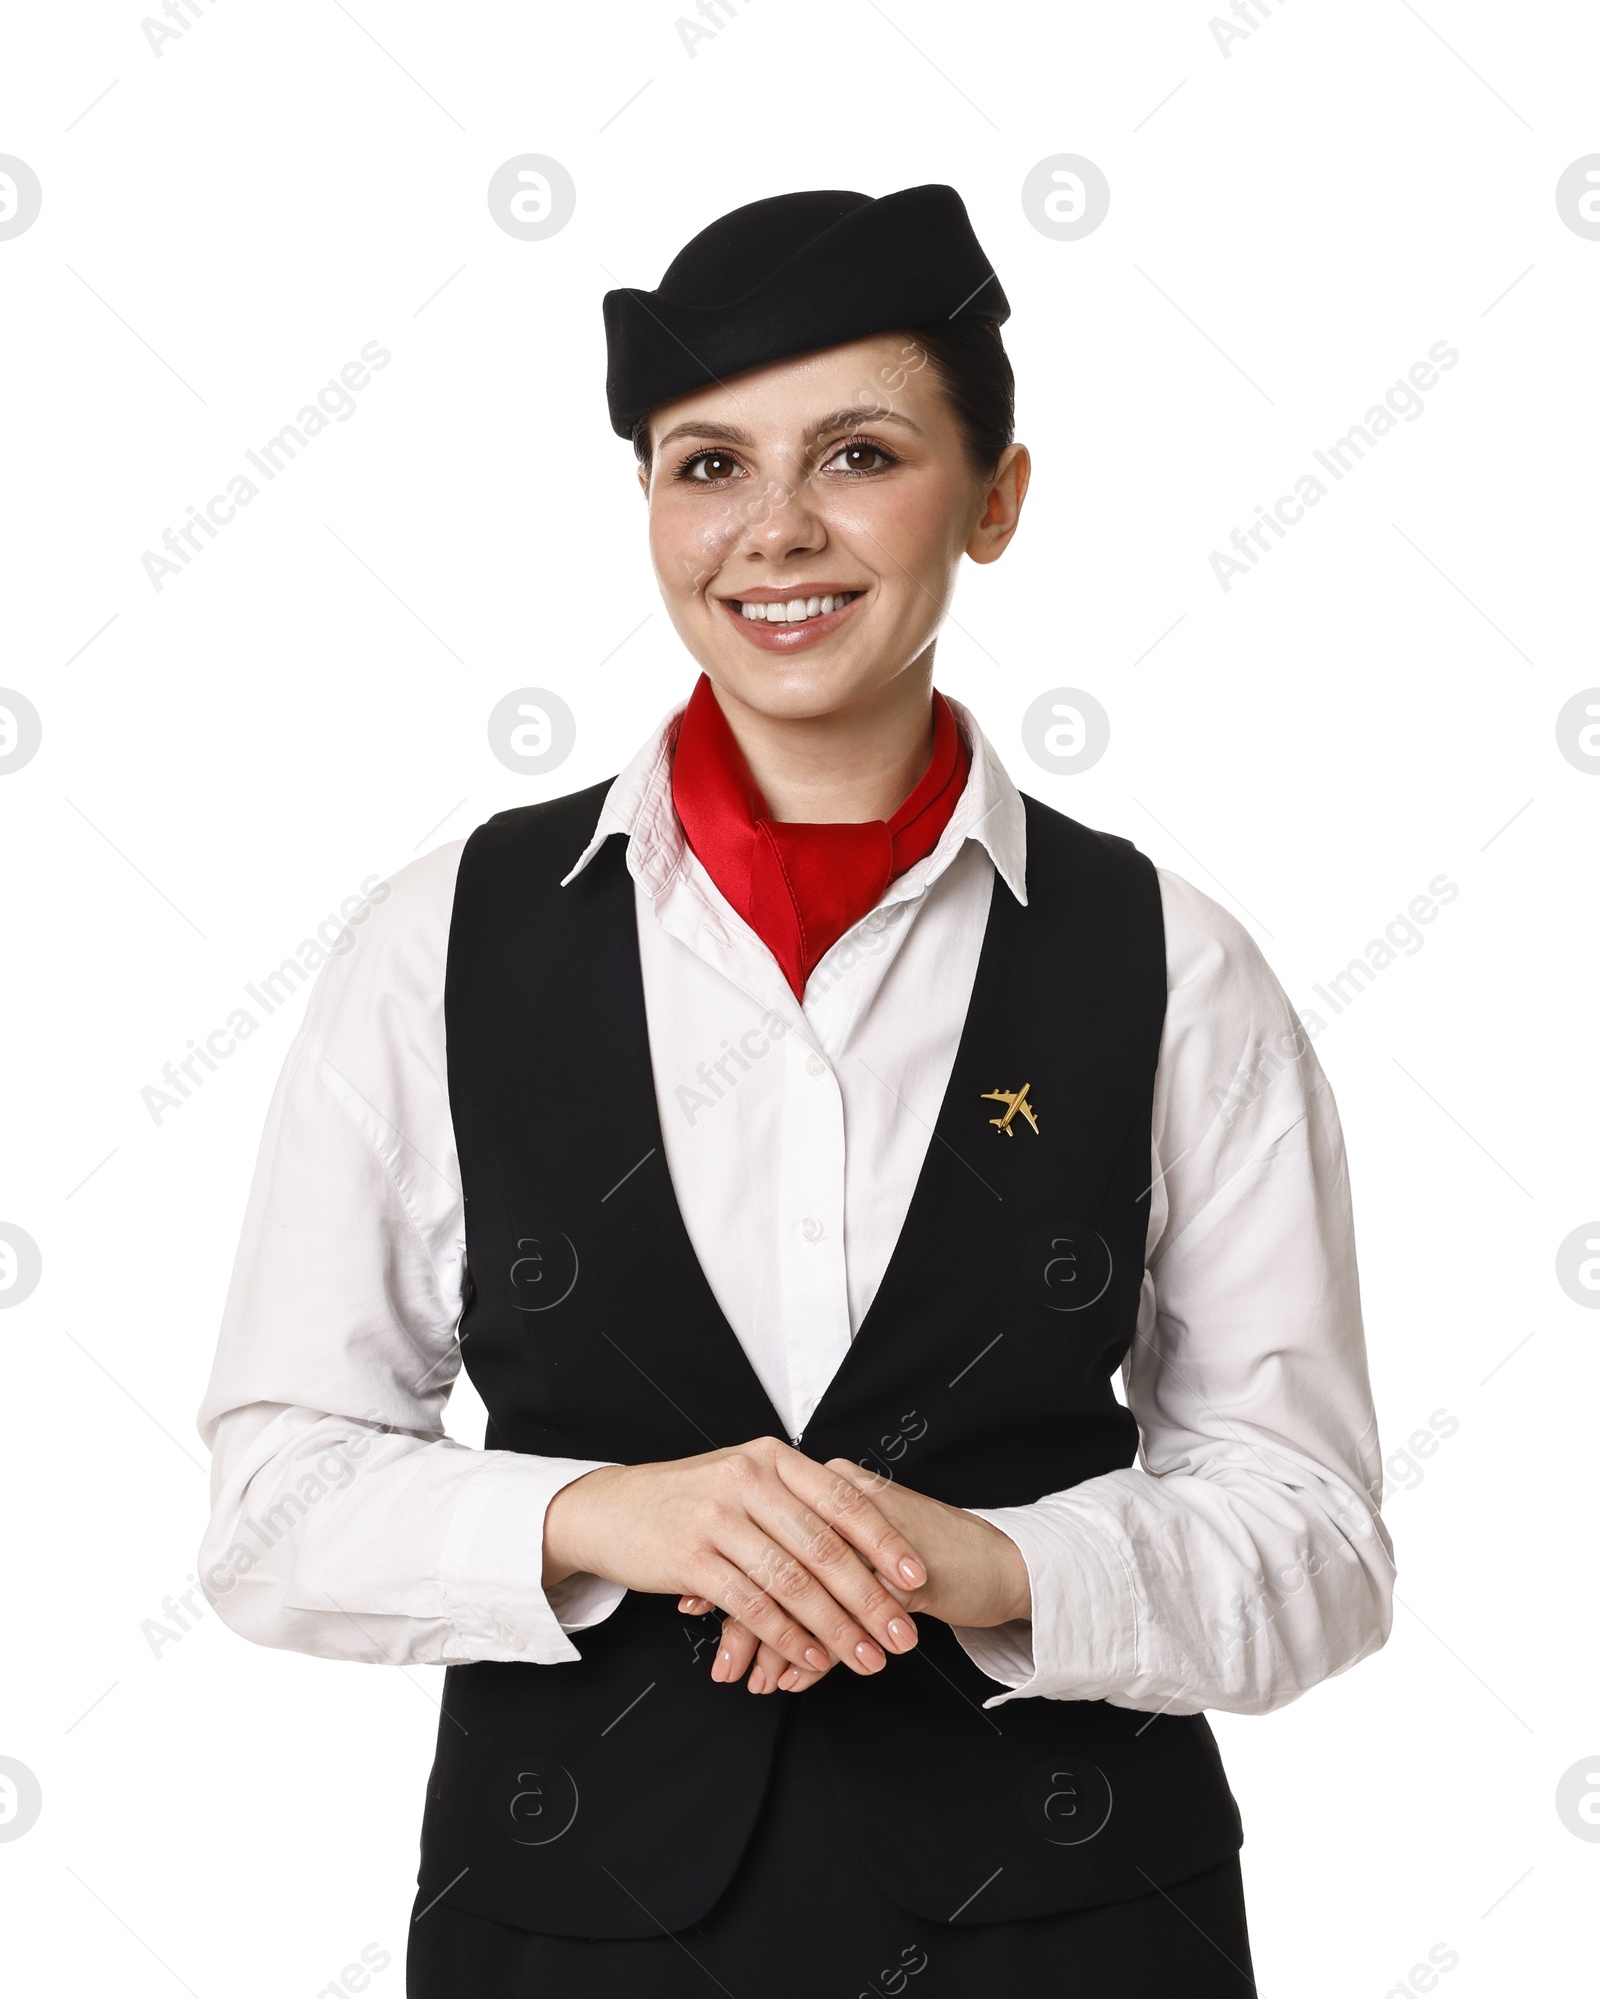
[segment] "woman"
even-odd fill
[[[1389,1574],[1338,1117],[1298,1021],[1242,929],[1179,878],[1018,794],[971,716],[932,691],[933,649],[961,557],[994,562],[1018,528],[1030,463],[1012,436],[1005,297],[951,188],[796,194],[735,210],[690,242],[656,290],[607,297],[612,425],[635,443],[659,587],[700,681],[614,784],[499,817],[406,870],[320,982],[273,1106],[204,1421],[217,1461],[204,1573],[220,1612],[245,1636],[344,1658],[450,1663],[410,1947],[412,1997],[597,1994],[1234,1995],[1252,1990],[1234,1807],[1202,1709],[1266,1712],[1381,1645],[1389,1627]],[[439,1411],[462,1363],[490,1410],[482,1453],[444,1439]]]

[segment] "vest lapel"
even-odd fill
[[[595,878],[589,889],[607,933],[608,954],[617,973],[609,995],[588,994],[584,1003],[598,1012],[605,1095],[616,1108],[618,1122],[631,1132],[628,1160],[617,1153],[619,1180],[600,1197],[618,1225],[651,1228],[676,1288],[674,1303],[709,1345],[712,1371],[733,1388],[733,1399],[760,1419],[743,1435],[712,1436],[700,1429],[706,1448],[725,1448],[759,1434],[788,1435],[784,1425],[715,1296],[694,1249],[668,1168],[659,1117],[638,946],[635,889],[626,867],[624,842],[614,837],[566,893]],[[672,1400],[667,1385],[656,1383],[657,1392]],[[700,1430],[691,1410],[685,1417]]]

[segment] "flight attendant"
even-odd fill
[[[1006,297],[953,189],[928,185],[883,197],[813,191],[741,207],[692,239],[656,288],[606,297],[611,425],[634,446],[661,595],[699,678],[614,783],[499,816],[399,873],[321,976],[273,1102],[202,1425],[216,1458],[202,1576],[221,1616],[253,1640],[351,1660],[448,1665],[408,1956],[411,1999],[904,1994],[1229,1999],[1254,1990],[1238,1859],[1242,1830],[1203,1710],[1266,1713],[1378,1648],[1390,1627],[1390,1577],[1339,1120],[1300,1021],[1235,919],[1130,846],[1020,796],[971,713],[933,690],[934,647],[962,557],[993,563],[1018,529],[1030,459],[1013,437]],[[482,1451],[446,1438],[440,1412],[463,1364],[489,1411]],[[1067,620],[1059,592],[1037,610],[1041,641],[1058,648]]]

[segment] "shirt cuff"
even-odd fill
[[[1135,1678],[1138,1630],[1135,1599],[1128,1567],[1115,1546],[1078,1514],[1063,1512],[1060,1500],[1021,1507],[967,1510],[1008,1534],[1022,1554],[1030,1582],[1032,1618],[983,1629],[953,1627],[955,1636],[978,1669],[1010,1690],[989,1698],[984,1707],[995,1707],[1025,1696],[1072,1700],[1107,1698]]]
[[[626,1593],[626,1587],[597,1576],[579,1572],[544,1590],[545,1599],[564,1633],[570,1633],[588,1628],[605,1620],[615,1611]]]
[[[625,1595],[624,1587],[586,1574],[569,1577],[547,1594],[540,1584],[544,1525],[548,1505],[560,1489],[610,1461],[569,1460],[505,1452],[485,1453],[482,1474],[469,1482],[455,1513],[445,1553],[443,1578],[451,1635],[444,1650],[447,1662],[491,1660],[565,1664],[582,1658],[567,1634],[597,1624],[612,1613]]]

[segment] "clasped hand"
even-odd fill
[[[543,1581],[547,1588],[581,1571],[642,1591],[677,1595],[686,1614],[726,1613],[711,1677],[728,1683],[746,1678],[750,1692],[803,1691],[839,1663],[862,1675],[882,1671],[888,1653],[905,1653],[918,1643],[914,1615],[922,1611],[952,1624],[982,1627],[1029,1615],[1028,1573],[1014,1541],[985,1520],[836,1459],[823,1466],[776,1438],[759,1438],[742,1446],[662,1463],[601,1468],[561,1489],[546,1512]]]

